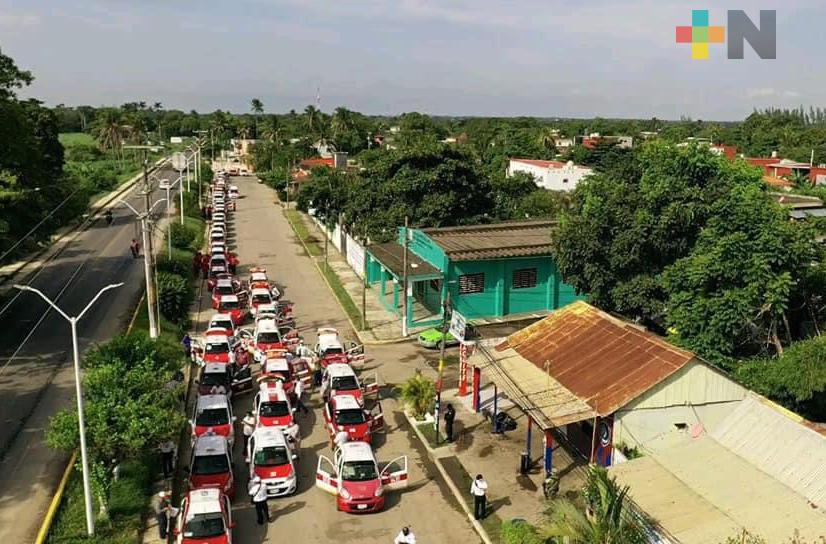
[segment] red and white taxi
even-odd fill
[[[221,295],[219,299],[217,307],[215,309],[220,312],[229,314],[236,325],[242,323],[246,315],[246,311],[243,307],[238,295]]]
[[[269,350],[277,350],[286,349],[281,333],[274,320],[258,320],[254,329],[250,332],[247,328],[244,335],[249,339],[249,341],[254,360],[260,363],[265,353]]]
[[[226,257],[222,254],[217,254],[217,255],[210,257],[210,261],[207,280],[207,286],[210,291],[214,288],[219,277],[232,277],[229,275]]]
[[[231,398],[232,393],[252,389],[253,385],[253,381],[251,373],[252,369],[248,366],[240,369],[236,372],[233,365],[221,363],[206,363],[201,369],[200,375],[197,381],[199,395],[210,395],[215,388],[222,387],[227,391],[227,396]]]
[[[317,329],[317,341],[313,351],[321,368],[325,368],[329,365],[338,363],[353,364],[364,363],[364,347],[351,342],[345,347],[336,328],[332,328],[326,327]]]
[[[172,531],[176,544],[232,544],[232,533],[235,523],[232,519],[231,505],[229,497],[216,488],[201,488],[188,491],[184,496],[181,503],[176,525]]]
[[[361,384],[353,368],[347,364],[338,363],[327,366],[322,375],[321,395],[323,399],[326,403],[330,398],[340,395],[345,395],[353,397],[360,405],[364,405],[365,397],[378,397],[379,389],[379,385],[377,379],[369,383]]]
[[[190,421],[193,440],[206,435],[215,435],[225,437],[231,446],[234,442],[234,425],[235,418],[232,414],[232,405],[225,394],[209,394],[207,395],[199,395],[196,402],[192,420]]]
[[[261,383],[253,402],[253,410],[256,420],[256,427],[276,427],[282,430],[287,437],[297,445],[299,440],[299,427],[294,418],[295,410],[292,406],[283,383],[278,380],[266,380]]]
[[[216,282],[215,286],[212,290],[211,303],[213,310],[218,308],[221,297],[227,295],[235,295],[238,291],[238,285],[237,281],[229,278],[216,278]]]
[[[231,448],[225,437],[211,434],[199,437],[193,445],[191,463],[188,482],[189,489],[196,489],[208,487],[216,488],[233,498],[235,491],[235,484],[232,466]]]
[[[232,320],[230,314],[213,314],[208,325],[208,329],[225,329],[230,332],[230,336],[234,336],[236,332],[235,324]]]
[[[273,304],[273,300],[269,288],[262,288],[258,287],[250,289],[249,304],[250,312],[253,317],[256,316],[259,305],[266,305]]]
[[[198,348],[201,352],[196,354],[196,358],[200,364],[213,363],[217,363],[230,364],[235,362],[234,345],[235,341],[230,331],[224,328],[209,328],[205,333],[203,340]]]
[[[294,463],[298,457],[291,445],[281,430],[273,427],[258,427],[249,439],[248,449],[250,453],[249,466],[251,480],[256,475],[260,477],[267,490],[268,496],[273,497],[287,496],[295,493],[297,484],[297,472]]]
[[[371,443],[373,434],[384,429],[384,419],[381,405],[377,402],[368,410],[357,401],[352,395],[342,395],[333,396],[325,405],[324,418],[331,443],[334,441],[336,434],[343,431],[347,432],[349,441],[355,441]]]
[[[333,461],[322,455],[319,456],[316,477],[316,486],[336,496],[337,510],[352,513],[361,513],[376,512],[383,509],[385,499],[384,495],[385,491],[405,488],[408,484],[408,464],[407,455],[395,459],[380,469],[370,445],[364,442],[347,442],[337,449]]]

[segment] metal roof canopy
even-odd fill
[[[380,244],[374,244],[367,247],[368,252],[398,279],[404,277],[404,269],[403,256],[404,250],[403,246],[396,242],[388,242]],[[411,250],[408,250],[408,279],[441,279],[444,275],[439,269],[420,257]]]
[[[452,261],[466,261],[518,257],[551,255],[551,235],[556,222],[547,220],[535,220],[531,221],[514,221],[491,224],[420,229],[437,244]]]

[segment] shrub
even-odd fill
[[[175,222],[170,227],[171,239],[173,247],[180,249],[193,249],[193,245],[197,237],[197,234],[193,228],[186,224],[182,224]]]
[[[543,544],[547,541],[539,535],[536,528],[523,520],[516,519],[508,521],[502,523],[501,530],[501,541],[505,544]]]
[[[435,393],[435,386],[434,382],[417,371],[415,375],[410,378],[398,388],[401,397],[407,408],[411,411],[414,418],[418,420],[423,419],[425,414],[429,412],[434,401]]]
[[[157,285],[159,305],[161,314],[167,319],[174,323],[178,323],[187,317],[189,303],[191,296],[189,285],[186,279],[179,275],[166,272],[158,273],[157,280]]]
[[[158,258],[157,265],[158,272],[169,273],[188,278],[192,276],[192,255],[187,252],[179,250],[174,250],[171,258],[165,253]]]

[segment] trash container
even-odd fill
[[[525,452],[522,452],[520,460],[520,473],[524,475],[528,473],[530,469],[531,465],[531,460],[529,454]]]

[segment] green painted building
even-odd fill
[[[367,281],[372,287],[378,284],[382,300],[387,308],[401,315],[402,300],[404,237],[408,236],[408,325],[418,327],[440,323],[444,301],[450,296],[450,305],[468,319],[493,319],[554,310],[581,298],[573,287],[564,283],[551,255],[551,221],[521,221],[484,225],[421,229],[399,229],[398,241],[368,246],[366,254]],[[414,314],[414,300],[420,310]]]

